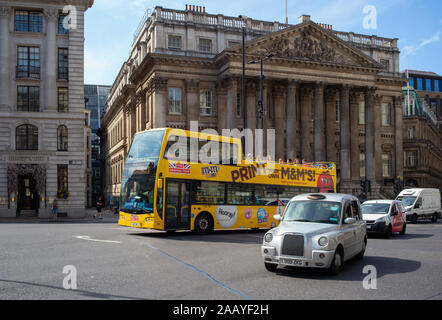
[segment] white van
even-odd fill
[[[425,218],[431,218],[433,222],[437,222],[437,220],[441,213],[441,198],[439,189],[420,189],[417,188],[413,189],[405,189],[398,195],[396,199],[402,202],[405,207],[407,220],[411,221],[412,223],[416,223],[418,219]]]

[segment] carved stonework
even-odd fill
[[[152,90],[157,92],[160,91],[167,91],[168,82],[168,78],[156,77],[150,80],[150,86]]]
[[[48,20],[49,21],[53,22],[57,22],[58,20],[59,13],[57,9],[44,9],[44,15]]]
[[[11,9],[10,7],[1,6],[0,9],[0,17],[8,17],[10,15]]]
[[[335,46],[324,36],[320,39],[313,36],[313,29],[305,29],[300,32],[300,34],[291,39],[285,38],[281,38],[275,39],[261,50],[259,50],[261,54],[266,53],[273,53],[275,56],[285,58],[291,58],[301,60],[320,62],[336,63],[341,64],[354,64],[354,62],[348,57],[338,52]]]

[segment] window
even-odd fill
[[[384,70],[388,72],[389,71],[389,67],[390,63],[389,60],[381,59],[380,62],[381,66],[382,64],[384,68]]]
[[[365,153],[360,153],[360,176],[361,178],[365,178]]]
[[[364,101],[360,101],[359,104],[358,115],[359,113],[358,119],[359,117],[359,124],[363,125],[364,123],[365,125],[365,103]]]
[[[58,79],[61,80],[68,80],[68,71],[69,67],[68,58],[68,49],[64,48],[59,48],[58,51]]]
[[[198,204],[225,204],[225,188],[226,184],[221,182],[196,181],[193,186],[194,189],[192,194],[193,196],[193,203]]]
[[[40,104],[39,87],[21,86],[17,86],[17,110],[20,112],[40,112]]]
[[[237,117],[241,117],[241,109],[242,105],[241,100],[241,94],[239,93],[237,94],[236,105],[236,115]]]
[[[389,103],[382,103],[381,108],[382,125],[384,126],[388,126],[391,125],[391,107]]]
[[[27,47],[19,46],[17,49],[17,78],[29,78],[40,79],[40,49],[37,47]]]
[[[432,80],[430,79],[425,79],[425,90],[428,91],[432,91]]]
[[[391,177],[392,173],[392,155],[390,154],[382,154],[382,176],[385,178],[387,178]]]
[[[58,166],[57,164],[57,180],[58,192],[67,192],[68,190],[68,165],[59,164]]]
[[[409,77],[409,85],[410,87],[414,87],[414,77]]]
[[[440,91],[439,84],[439,80],[434,80],[434,90],[435,92],[439,92]]]
[[[417,78],[417,88],[415,89],[419,90],[423,90],[423,79],[421,78]]]
[[[67,112],[68,110],[68,88],[64,88],[60,87],[59,89],[58,87],[58,112]]]
[[[60,14],[58,18],[58,34],[64,35],[68,34],[68,29],[65,29],[63,25],[63,23],[64,19],[68,16],[65,14]]]
[[[200,90],[200,114],[203,115],[211,115],[212,113],[212,91],[208,90]]]
[[[202,52],[211,53],[212,51],[212,41],[209,39],[200,39],[199,44],[199,51]]]
[[[16,150],[38,150],[38,128],[35,126],[27,124],[23,124],[25,125],[18,126],[16,129]]]
[[[228,47],[232,47],[238,45],[239,45],[242,43],[238,41],[228,41]]]
[[[20,32],[43,32],[43,16],[41,12],[35,11],[15,10],[15,23],[14,30]]]
[[[182,110],[182,106],[181,89],[179,88],[169,88],[169,113],[174,114],[181,114]]]
[[[414,139],[414,127],[411,127],[407,128],[407,138],[410,139]]]
[[[169,35],[168,38],[168,48],[171,49],[181,49],[181,36]]]
[[[406,155],[407,167],[412,168],[416,167],[417,165],[417,155],[416,151],[410,151],[412,152],[407,152]]]
[[[62,125],[60,125],[57,129],[57,150],[60,151],[68,151],[68,130],[66,126]]]

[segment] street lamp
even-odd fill
[[[258,104],[258,129],[263,129],[263,112],[264,114],[263,107],[263,84],[264,80],[263,69],[263,62],[273,57],[275,55],[272,53],[268,53],[265,57],[258,60],[250,61],[247,63],[251,64],[255,64],[259,62],[260,64],[260,94]]]
[[[245,57],[245,51],[246,31],[247,17],[243,15],[239,15],[239,18],[243,21],[242,28],[242,95],[241,93],[242,106],[243,124],[243,131],[244,133],[242,139],[243,153],[245,156],[245,130],[247,126],[247,122],[246,103],[246,76],[245,72],[246,68]]]

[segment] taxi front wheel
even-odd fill
[[[266,269],[271,272],[275,272],[277,268],[277,264],[268,263],[264,263]]]
[[[343,262],[343,257],[342,250],[339,248],[337,248],[333,259],[331,265],[328,270],[328,273],[331,275],[335,275],[339,274],[342,268]]]

